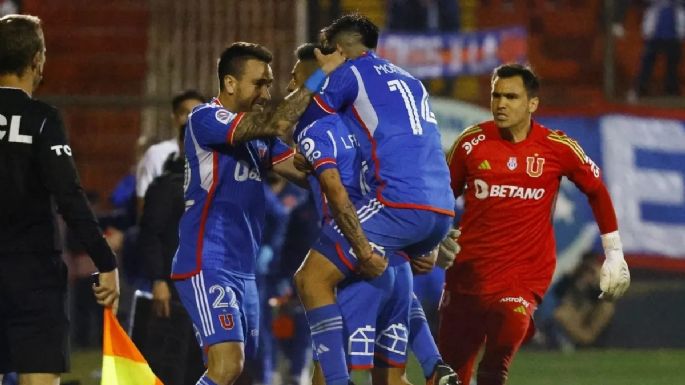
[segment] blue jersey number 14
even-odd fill
[[[390,91],[395,91],[399,92],[404,102],[412,130],[414,135],[423,135],[423,128],[421,124],[421,120],[431,123],[437,123],[434,114],[430,111],[430,107],[428,101],[428,95],[424,87],[423,92],[423,96],[421,102],[421,114],[419,114],[414,97],[409,87],[404,80],[396,79],[387,82]]]

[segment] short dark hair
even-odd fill
[[[351,13],[343,16],[335,20],[328,26],[321,30],[321,34],[329,44],[332,44],[337,37],[342,33],[357,33],[361,35],[361,41],[364,46],[371,49],[375,49],[378,42],[379,32],[379,28],[367,17],[357,13]]]
[[[495,77],[504,78],[509,78],[517,76],[521,77],[528,96],[529,97],[537,97],[540,86],[539,80],[537,76],[529,66],[525,66],[517,63],[510,63],[501,65],[494,69],[491,80],[494,81]]]
[[[25,70],[31,65],[36,54],[43,51],[44,47],[44,42],[40,19],[34,16],[13,14],[0,18],[0,74],[13,74],[22,75]]]
[[[320,48],[319,45],[312,43],[306,43],[301,45],[295,50],[295,54],[298,60],[303,61],[309,61],[316,60],[316,57],[314,51],[316,48]]]
[[[207,99],[196,90],[187,90],[177,95],[172,99],[172,111],[175,112],[179,109],[182,103],[187,100],[199,100],[203,102]]]
[[[219,59],[217,69],[219,85],[220,89],[223,90],[223,78],[228,75],[238,78],[242,75],[245,62],[250,59],[255,59],[267,63],[271,63],[273,56],[271,52],[266,48],[258,44],[243,42],[235,42],[223,51]]]

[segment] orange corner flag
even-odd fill
[[[103,350],[103,360],[101,385],[164,385],[155,375],[142,355],[125,332],[112,312],[110,308],[105,308],[104,315]]]

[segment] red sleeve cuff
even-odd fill
[[[295,151],[293,149],[289,149],[289,150],[277,155],[272,158],[272,166],[282,162],[295,155]]]
[[[238,113],[231,123],[227,132],[227,136],[226,138],[227,142],[229,145],[233,145],[234,137],[235,130],[238,125],[244,116],[246,114],[242,112]]]

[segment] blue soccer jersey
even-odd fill
[[[379,202],[389,207],[428,210],[453,216],[454,201],[451,189],[449,172],[441,146],[440,136],[435,118],[430,108],[428,93],[422,83],[400,68],[368,51],[358,58],[348,61],[329,75],[321,91],[314,96],[314,103],[310,104],[301,121],[306,124],[326,113],[338,113],[354,124],[350,128],[359,140],[363,159],[371,166],[375,181],[372,187]]]
[[[368,167],[366,162],[362,161],[359,149],[359,141],[347,126],[340,115],[334,114],[322,118],[301,129],[296,130],[294,134],[299,152],[303,154],[314,169],[314,174],[308,178],[319,216],[322,221],[326,221],[332,218],[328,205],[322,192],[318,178],[323,171],[332,168],[337,168],[342,182],[345,187],[351,202],[356,202],[361,200],[363,196],[369,192],[368,182],[366,178]]]
[[[243,117],[243,113],[234,113],[227,110],[216,100],[196,107],[189,117],[185,136],[186,170],[184,193],[186,208],[179,225],[179,246],[172,265],[172,279],[183,279],[193,276],[203,269],[220,269],[245,278],[254,278],[256,256],[260,245],[265,215],[265,199],[262,179],[269,168],[293,155],[294,151],[279,139],[257,139],[242,143],[233,143],[233,136],[235,128]]]

